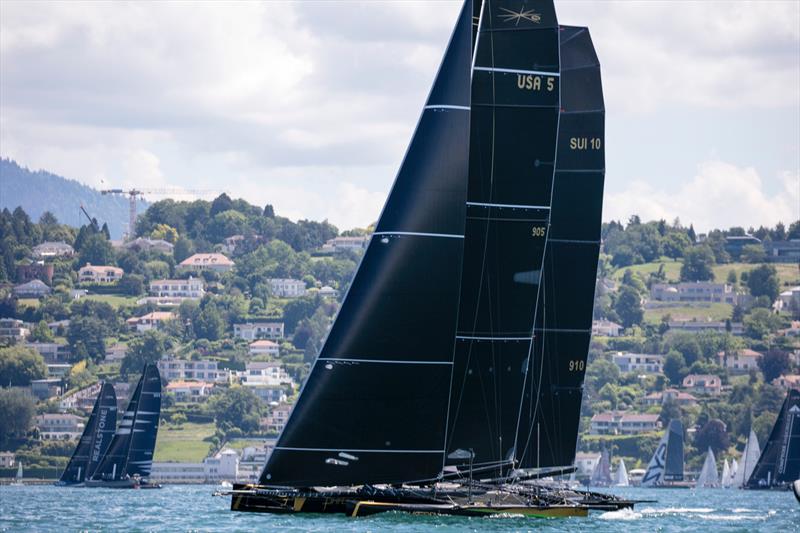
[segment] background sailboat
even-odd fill
[[[723,465],[722,473],[720,477],[720,486],[723,488],[729,488],[732,482],[731,475],[731,471],[729,463],[725,457]]]
[[[658,445],[656,450],[641,481],[641,485],[647,487],[655,487],[662,486],[667,482],[682,481],[684,458],[683,426],[680,420],[675,419],[670,421],[668,428]]]
[[[615,481],[614,486],[619,487],[627,487],[630,485],[627,470],[623,459],[620,458],[615,477]]]
[[[720,485],[718,472],[716,464],[716,460],[712,449],[709,447],[700,473],[696,481],[695,488],[718,488]]]
[[[759,443],[755,432],[751,429],[747,442],[740,461],[737,465],[737,467],[733,477],[732,486],[736,488],[743,488],[745,484],[750,477],[756,465],[761,454]]]
[[[10,485],[15,486],[22,486],[24,485],[23,480],[23,465],[21,461],[18,463],[18,467],[17,471],[16,476],[12,482],[11,481]]]

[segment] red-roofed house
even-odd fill
[[[800,389],[800,375],[796,374],[791,374],[787,375],[782,375],[772,381],[772,384],[787,390],[792,388],[796,389]]]
[[[728,353],[727,358],[724,352],[718,352],[717,357],[718,363],[726,368],[731,372],[736,373],[746,373],[753,369],[757,370],[759,361],[763,354],[750,349],[742,349],[735,352]]]
[[[260,339],[249,344],[249,353],[252,355],[262,355],[279,356],[279,344],[273,341],[265,339]]]
[[[658,430],[660,426],[658,414],[642,414],[623,411],[607,411],[607,412],[596,414],[592,417],[590,427],[590,434],[600,435],[627,434],[634,434]]]
[[[689,406],[697,404],[697,399],[694,395],[674,389],[667,389],[661,392],[654,392],[645,396],[644,401],[645,405],[650,406],[662,405],[668,401],[676,402],[678,405]]]
[[[696,393],[704,394],[719,395],[722,387],[720,377],[713,375],[704,375],[690,374],[685,377],[682,383],[683,388],[689,389]]]
[[[183,402],[200,403],[205,401],[213,390],[215,384],[202,381],[172,381],[166,387],[166,391],[174,393],[177,402]]]
[[[175,315],[169,312],[165,312],[155,311],[139,317],[133,317],[127,320],[126,323],[131,329],[134,329],[139,332],[143,332],[157,327],[166,321],[175,319]]]
[[[197,272],[205,270],[209,270],[219,272],[226,272],[230,270],[234,267],[234,262],[221,253],[197,253],[182,261],[179,266],[183,271],[192,271]]]
[[[118,281],[124,274],[124,270],[117,267],[104,265],[96,266],[87,263],[84,267],[80,268],[78,274],[80,283],[112,283]]]

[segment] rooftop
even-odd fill
[[[221,253],[198,253],[191,256],[180,263],[181,266],[194,266],[215,265],[234,266],[234,262]]]

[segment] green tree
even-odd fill
[[[617,314],[621,320],[623,325],[627,328],[637,324],[640,324],[644,316],[644,312],[641,303],[641,297],[637,290],[627,285],[623,285],[620,290],[614,308]]]
[[[222,316],[214,302],[208,302],[197,315],[193,322],[193,327],[195,335],[199,338],[207,339],[212,341],[217,340],[224,334],[225,326]]]
[[[94,234],[85,238],[79,251],[79,265],[91,264],[96,265],[111,265],[114,261],[114,252],[109,240],[103,234]]]
[[[731,285],[736,285],[737,281],[738,283],[738,278],[737,274],[735,270],[730,270],[728,273],[727,277],[726,282]]]
[[[46,376],[47,370],[43,357],[36,351],[30,348],[23,346],[9,346],[11,347],[0,348],[0,386],[4,387],[13,386],[28,386],[32,380],[42,379]]]
[[[618,366],[606,358],[600,357],[591,360],[587,368],[585,380],[588,389],[593,395],[597,395],[602,387],[608,383],[615,384],[619,382],[620,376],[620,371]]]
[[[150,237],[153,239],[157,239],[164,240],[173,244],[175,244],[178,239],[178,231],[173,227],[167,224],[159,223],[151,232]]]
[[[108,333],[108,328],[101,320],[94,316],[74,316],[71,320],[67,336],[68,343],[71,349],[73,360],[79,360],[88,358],[96,362],[99,361],[105,357],[105,338]]]
[[[777,349],[772,349],[764,353],[757,363],[764,376],[765,382],[770,382],[784,374],[788,373],[791,368],[790,356],[787,352]]]
[[[168,339],[162,332],[155,330],[148,330],[140,336],[135,338],[129,344],[124,358],[121,363],[120,372],[122,376],[126,377],[130,375],[135,375],[141,372],[146,363],[154,363],[163,357],[166,353],[169,347]]]
[[[754,339],[762,339],[777,330],[783,325],[783,321],[779,315],[773,313],[771,310],[763,308],[755,308],[744,318],[745,335]]]
[[[0,420],[2,420],[2,431],[0,431],[0,447],[5,448],[9,443],[13,439],[23,438],[31,428],[36,409],[34,400],[29,395],[22,391],[17,389],[4,389],[0,388]]]
[[[129,274],[125,273],[118,282],[118,288],[125,294],[132,296],[140,296],[144,291],[144,277],[138,274]]]
[[[52,342],[54,337],[46,321],[40,320],[33,328],[30,335],[29,340],[36,342]]]
[[[681,409],[677,402],[671,399],[666,400],[668,401],[663,402],[661,408],[660,417],[662,424],[666,427],[672,419],[681,419],[682,413]]]
[[[752,430],[755,432],[759,442],[763,445],[767,440],[777,418],[777,411],[771,412],[765,411],[753,419],[752,424]]]
[[[673,385],[680,385],[684,377],[688,374],[688,370],[684,356],[678,351],[673,349],[669,351],[665,357],[663,365],[663,371],[665,375]]]
[[[752,263],[758,263],[763,262],[766,258],[766,254],[763,245],[759,244],[752,245],[746,245],[742,247],[740,258],[741,262]]]
[[[254,433],[258,431],[260,418],[264,410],[264,406],[258,397],[250,390],[241,386],[233,386],[213,396],[209,402],[209,410],[213,415],[218,428],[226,433],[236,427],[245,433]]]
[[[670,232],[662,240],[663,253],[668,257],[675,259],[683,257],[687,249],[689,249],[692,244],[689,238],[685,233],[679,232]]]
[[[713,267],[715,262],[714,255],[708,246],[703,245],[690,248],[684,253],[684,261],[680,271],[680,277],[681,281],[706,281],[714,279]]]
[[[173,250],[173,256],[176,262],[179,263],[186,259],[195,253],[194,248],[192,241],[185,237],[180,237],[175,243]]]
[[[747,280],[747,285],[751,293],[754,297],[765,296],[769,297],[770,302],[774,302],[778,297],[780,290],[780,286],[777,271],[774,266],[764,264],[750,271]]]
[[[318,294],[305,296],[291,300],[284,307],[284,315],[283,319],[285,326],[287,332],[294,332],[295,328],[300,321],[313,315],[315,311],[322,302],[322,298]]]
[[[718,419],[711,419],[703,425],[701,429],[695,434],[694,445],[700,452],[709,448],[713,450],[716,455],[722,451],[727,450],[730,444],[730,439],[724,423]]]

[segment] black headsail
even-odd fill
[[[113,386],[109,383],[103,383],[83,433],[73,454],[59,481],[63,485],[79,484],[91,476],[108,448],[115,430],[117,409],[116,396]]]
[[[604,106],[599,63],[587,28],[562,26],[560,33],[560,82],[561,104],[558,134],[558,143],[550,219],[542,278],[536,314],[536,325],[531,363],[520,415],[518,461],[522,468],[565,466],[573,464],[577,441],[583,383],[591,332],[595,281],[599,250],[605,166],[604,151]]]
[[[262,485],[299,487],[409,481],[435,478],[441,471],[463,246],[469,137],[469,102],[472,2],[466,1],[417,128],[377,226],[340,311],[260,479]]]
[[[118,480],[137,475],[143,478],[148,477],[151,469],[160,417],[161,397],[161,378],[156,365],[149,364],[144,367],[143,373],[131,398],[118,428],[104,457],[92,476],[92,481],[105,481]]]
[[[746,488],[750,489],[767,488],[777,485],[784,485],[792,482],[800,478],[800,390],[790,389],[766,444],[753,472],[746,484]]]

